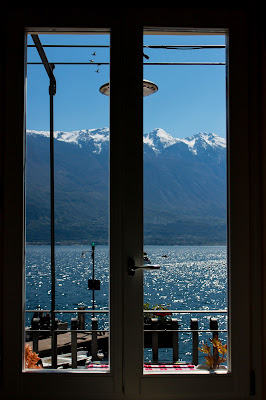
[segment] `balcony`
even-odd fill
[[[70,313],[77,315],[72,318],[70,325],[66,322],[61,322],[56,317],[55,332],[50,328],[43,329],[40,322],[40,318],[33,318],[31,327],[26,329],[26,342],[40,358],[39,362],[44,369],[86,369],[92,372],[109,372],[109,366],[108,354],[109,348],[109,330],[99,329],[98,320],[94,315],[109,314],[109,310],[86,310],[81,307],[77,310],[55,310],[55,314]],[[171,315],[163,324],[159,315],[165,314],[165,310],[143,310],[144,316],[144,349],[149,349],[152,355],[149,361],[144,360],[144,373],[162,373],[177,372],[181,370],[194,370],[199,363],[199,354],[200,338],[203,333],[207,334],[209,338],[219,337],[221,333],[227,333],[227,329],[219,329],[219,320],[213,315],[222,314],[227,315],[227,310],[169,310],[167,314]],[[160,349],[167,349],[171,352],[171,356],[166,363],[160,359]],[[186,342],[185,346],[189,356],[184,360],[180,359],[180,342]],[[186,326],[179,323],[179,317],[183,314],[189,315],[190,323]],[[199,322],[203,318],[208,318],[209,322],[208,329],[199,328]],[[48,310],[29,310],[30,313],[44,313]],[[53,360],[53,351],[56,351],[57,358]],[[189,336],[189,340],[185,341],[183,335]],[[92,329],[85,329],[88,322]],[[194,314],[203,316],[197,319]],[[91,314],[87,318],[86,322],[86,314]]]

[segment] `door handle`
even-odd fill
[[[136,266],[135,263],[135,261],[131,258],[129,258],[128,261],[128,272],[130,276],[134,276],[136,270],[158,270],[160,267],[160,265],[156,264],[144,263],[144,264],[140,266]]]

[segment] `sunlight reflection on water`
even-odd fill
[[[151,307],[157,304],[166,305],[169,309],[190,310],[227,309],[227,250],[225,246],[146,246],[145,249],[152,263],[162,265],[159,271],[148,271],[144,273],[144,303],[148,302]],[[86,258],[81,257],[82,251],[91,249],[85,246],[56,246],[55,252],[56,264],[56,308],[64,310],[71,309],[77,309],[78,305],[83,305],[88,309],[92,309],[92,292],[88,290],[88,279],[92,279],[92,262],[90,253],[86,253]],[[42,246],[27,246],[26,251],[26,309],[33,309],[40,308],[50,310],[50,246]],[[95,253],[95,279],[101,280],[101,290],[95,292],[95,307],[99,309],[109,309],[109,263],[108,246],[96,246]],[[195,317],[199,319],[199,329],[208,329],[210,314],[186,314],[173,315],[178,318],[180,330],[190,327],[190,318]],[[180,355],[183,359],[191,355],[190,348],[191,334],[180,332]],[[219,320],[219,329],[227,329],[227,324],[226,314],[211,314]],[[108,329],[108,315],[101,313],[98,317],[99,321],[99,329]],[[172,351],[160,349],[161,358],[167,360]],[[70,322],[73,314],[60,314],[59,319]],[[146,362],[150,359],[151,353],[150,349],[145,349],[144,355]],[[198,337],[204,341],[210,336],[202,332]],[[31,314],[27,313],[26,325],[30,324]],[[221,332],[220,337],[226,341],[226,334]],[[90,329],[90,323],[85,326]]]

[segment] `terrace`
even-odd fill
[[[56,314],[70,313],[77,316],[71,318],[71,326],[67,327],[69,323],[59,322],[56,317],[56,328],[53,332],[51,325],[48,329],[42,329],[40,325],[40,318],[33,318],[34,327],[26,329],[26,342],[40,357],[43,368],[75,369],[80,368],[94,372],[99,370],[99,365],[102,366],[101,372],[109,372],[109,330],[98,329],[98,319],[90,315],[109,314],[107,310],[86,310],[81,306],[79,310],[55,310]],[[227,310],[169,310],[168,314],[172,316],[163,325],[158,322],[160,315],[165,314],[165,310],[144,310],[144,314],[152,316],[146,319],[144,326],[144,348],[151,349],[152,355],[150,362],[144,361],[144,373],[155,373],[157,368],[161,368],[160,372],[169,373],[169,370],[176,372],[189,368],[193,370],[199,365],[199,348],[200,344],[199,337],[206,332],[210,338],[219,338],[220,333],[227,333],[226,329],[219,329],[219,320],[212,315],[219,314],[227,314]],[[180,342],[185,340],[180,338],[181,334],[189,335],[190,339],[186,349],[191,351],[191,359],[180,360],[179,349]],[[199,319],[191,316],[196,314],[209,315],[209,329],[199,329]],[[161,362],[159,358],[159,349],[172,349],[172,360],[167,362]],[[182,315],[190,315],[190,325],[181,328],[177,317]],[[48,310],[29,310],[28,313],[44,313]],[[91,330],[86,328],[87,322],[85,317],[90,318]],[[52,354],[58,355],[54,360]]]

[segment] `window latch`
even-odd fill
[[[160,269],[160,265],[156,264],[144,263],[143,265],[137,266],[132,258],[129,258],[128,261],[128,272],[130,276],[134,276],[137,269],[138,270],[156,270]]]

